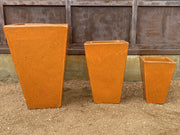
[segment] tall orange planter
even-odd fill
[[[5,25],[4,29],[7,39],[12,56],[21,85],[26,101],[28,108],[43,108],[60,107],[61,105],[62,93],[64,73],[65,63],[66,50],[67,38],[68,24],[20,24],[18,25]]]
[[[140,57],[140,61],[142,78],[144,85],[144,94],[145,98],[148,103],[154,103],[161,104],[165,103],[169,88],[174,71],[176,64],[174,61],[166,57]]]
[[[92,91],[93,96],[95,104],[96,103],[119,103],[121,98],[121,94],[124,77],[128,48],[129,43],[124,41],[120,41],[119,40],[115,41],[94,41],[86,42],[84,46],[85,47],[85,51],[87,63],[89,74]]]

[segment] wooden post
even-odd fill
[[[3,5],[3,0],[0,0],[0,45],[2,46],[6,44],[6,41],[3,28],[4,26],[4,18]]]
[[[133,47],[131,48],[135,47],[136,43],[136,38],[137,24],[137,19],[138,5],[138,0],[133,0],[132,9],[132,22],[130,36],[130,47]]]
[[[72,42],[72,32],[71,19],[71,0],[66,0],[65,6],[66,8],[66,22],[69,26],[68,37],[69,41],[68,39],[68,46],[69,48],[69,44],[73,43]]]

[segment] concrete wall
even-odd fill
[[[86,62],[85,57],[84,55],[68,55],[66,59],[65,79],[66,80],[79,79],[88,80],[88,74]],[[18,78],[16,72],[12,59],[12,58],[10,54],[0,54],[0,81],[11,82],[18,82]],[[137,55],[129,55],[127,59],[127,62],[125,74],[125,81],[141,81],[140,71],[139,56]],[[166,56],[172,59],[177,63],[173,79],[180,79],[180,55],[168,55]]]

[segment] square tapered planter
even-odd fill
[[[175,62],[167,57],[140,57],[140,59],[141,73],[144,86],[144,94],[145,98],[148,103],[154,103],[161,104],[165,103],[169,88],[176,64]]]
[[[66,52],[67,37],[68,25],[66,24],[19,24],[15,25],[5,25],[4,29],[7,40],[12,56],[15,66],[19,79],[26,101],[28,108],[43,108],[60,107],[61,105],[62,93],[64,73]]]
[[[126,64],[127,55],[129,43],[125,41],[117,40],[113,41],[94,41],[86,42],[84,46],[85,47],[85,51],[88,69],[91,86],[93,97],[95,103],[119,103],[121,98],[121,93],[123,84],[125,68]]]

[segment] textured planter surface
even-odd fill
[[[94,41],[86,42],[84,47],[85,47],[86,58],[87,62],[89,75],[94,102],[97,103],[119,103],[121,98],[121,94],[124,77],[128,48],[129,43],[124,41],[120,41],[119,40],[115,41]]]
[[[7,39],[13,59],[16,69],[21,85],[26,101],[28,108],[41,108],[60,107],[61,105],[62,93],[64,73],[65,63],[66,50],[67,38],[68,25],[64,24],[20,24],[18,25],[6,25],[4,28]]]
[[[175,62],[167,57],[140,57],[141,72],[144,85],[144,94],[145,98],[148,103],[154,103],[161,104],[165,103],[169,88],[174,71],[176,64]]]

